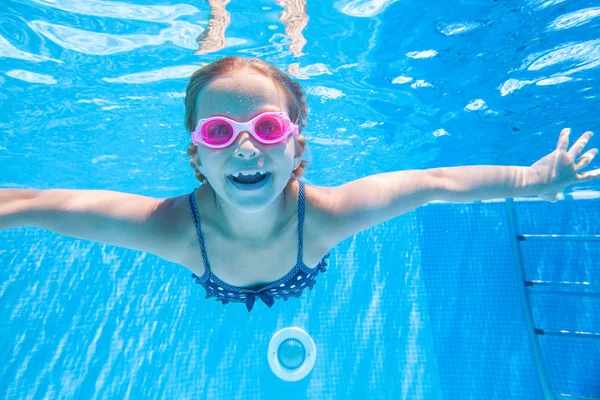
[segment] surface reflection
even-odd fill
[[[6,57],[7,58],[11,58],[20,59],[28,61],[37,62],[53,61],[58,63],[62,63],[62,61],[39,55],[34,54],[19,50],[14,46],[6,39],[2,36],[0,36],[0,58]]]
[[[179,4],[167,6],[163,6],[137,5],[124,2],[97,0],[29,0],[33,3],[46,7],[50,7],[71,13],[101,17],[118,18],[133,20],[139,20],[151,22],[167,22],[172,21],[182,16],[195,14],[200,11],[196,8],[187,4]]]
[[[208,0],[208,4],[210,8],[209,20],[206,29],[197,38],[198,45],[199,47],[195,54],[205,54],[215,52],[222,49],[226,46],[227,40],[225,36],[225,32],[231,22],[230,13],[226,11],[226,6],[231,0]],[[306,27],[309,19],[306,9],[306,0],[277,0],[275,1],[279,6],[283,7],[283,11],[279,15],[279,19],[284,25],[285,34],[289,37],[290,41],[288,45],[289,50],[294,56],[298,57],[303,55],[302,50],[307,42],[303,35],[303,31]],[[291,70],[297,70],[296,66]]]
[[[104,33],[74,28],[42,21],[32,21],[27,24],[35,32],[47,38],[63,48],[90,55],[108,55],[130,51],[147,46],[158,46],[170,42],[177,46],[192,49],[196,47],[193,38],[203,28],[183,21],[175,21],[167,28],[160,31],[158,35],[136,34],[125,35]]]
[[[208,0],[208,4],[210,8],[209,18],[206,29],[197,37],[197,41],[199,47],[195,54],[205,54],[217,51],[225,47],[226,44],[225,31],[229,25],[230,21],[230,13],[226,11],[225,7],[231,0]]]

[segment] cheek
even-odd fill
[[[284,147],[283,151],[286,156],[290,156],[293,157],[295,153],[295,141],[292,139],[291,139],[287,141]]]
[[[215,150],[203,148],[199,147],[195,157],[194,158],[195,162],[200,166],[201,164],[204,168],[209,167],[217,161],[223,152],[222,150]]]
[[[287,144],[286,149],[286,157],[292,160],[295,158],[296,154],[296,144],[294,140],[292,140]]]
[[[198,169],[203,167],[202,161],[201,160],[205,158],[201,156],[199,150],[192,158],[192,159]]]
[[[266,151],[270,152],[269,153],[268,157],[274,162],[281,168],[285,166],[292,165],[295,152],[293,141],[292,143],[281,144],[276,147],[272,147]]]

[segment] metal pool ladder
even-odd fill
[[[587,290],[591,285],[581,282],[562,282],[527,280],[525,273],[520,243],[524,241],[600,241],[600,235],[561,235],[519,234],[515,207],[513,199],[508,198],[506,202],[507,206],[508,226],[511,238],[511,246],[520,287],[519,291],[522,302],[528,334],[545,399],[596,400],[600,400],[599,398],[584,397],[562,393],[555,393],[549,380],[544,359],[539,340],[542,335],[578,338],[591,338],[600,339],[600,332],[588,332],[561,330],[543,329],[535,326],[529,295],[533,293],[556,294],[574,296],[587,296],[600,297],[600,291],[594,292]]]

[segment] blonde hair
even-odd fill
[[[199,69],[192,75],[186,88],[185,105],[185,123],[187,130],[191,133],[195,128],[197,117],[195,106],[198,95],[202,88],[212,79],[238,69],[251,68],[261,73],[279,83],[286,89],[288,96],[288,115],[291,121],[298,125],[300,134],[306,125],[308,112],[306,96],[300,85],[277,67],[263,60],[256,58],[247,58],[235,56],[228,56],[220,59],[206,65]],[[202,182],[205,178],[192,161],[197,152],[197,148],[190,142],[186,153],[190,158],[190,165],[194,171],[196,178]],[[295,153],[302,155],[306,149],[306,139],[301,133],[295,140]],[[300,178],[304,173],[310,161],[303,159],[300,164],[293,172],[295,178]]]

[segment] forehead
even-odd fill
[[[215,115],[225,115],[240,121],[248,120],[257,114],[264,111],[287,111],[287,99],[285,89],[272,79],[256,71],[245,69],[214,78],[201,90],[196,100],[196,118],[200,119]]]

